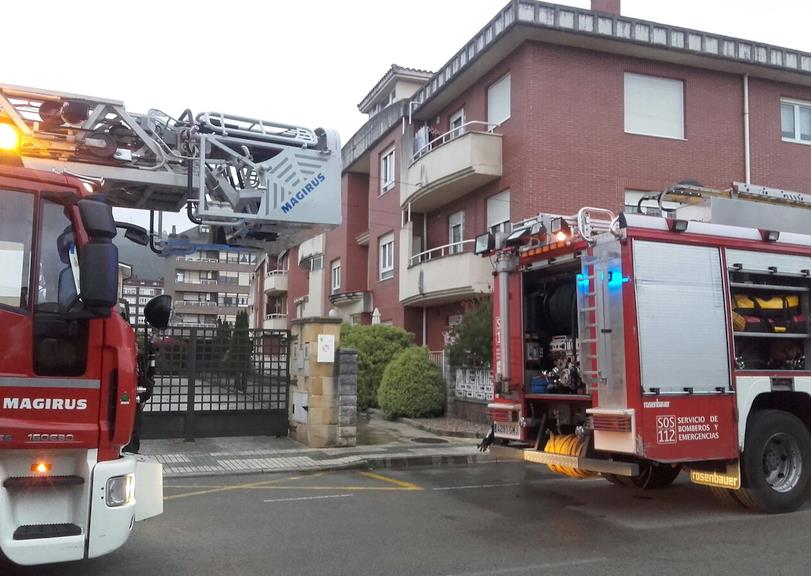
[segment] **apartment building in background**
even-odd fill
[[[209,243],[209,231],[207,226],[199,225],[169,238],[177,247],[184,242],[194,245],[194,250],[187,255],[166,257],[165,261],[164,290],[173,297],[173,324],[179,326],[189,326],[210,327],[215,326],[218,319],[233,324],[239,311],[248,311],[251,276],[256,266],[258,255],[254,250],[231,247]]]
[[[450,328],[460,320],[466,302],[490,295],[493,281],[491,262],[473,254],[473,237],[488,230],[509,232],[510,223],[543,212],[571,214],[584,205],[636,212],[640,196],[688,179],[722,189],[737,180],[811,194],[811,53],[624,17],[618,0],[592,0],[592,11],[531,0],[517,0],[505,6],[434,74],[393,65],[358,105],[369,119],[343,147],[343,225],[282,255],[285,264],[267,256],[261,284],[254,285],[255,299],[265,314],[285,314],[288,321],[308,315],[334,315],[355,322],[379,321],[404,327],[432,350],[443,349]],[[286,290],[267,280],[283,268]]]
[[[126,302],[129,316],[130,323],[134,325],[143,325],[147,323],[144,314],[144,307],[151,299],[159,295],[163,294],[163,279],[150,280],[131,276],[133,277],[123,279],[121,299]]]

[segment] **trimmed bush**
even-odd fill
[[[403,351],[394,358],[385,369],[378,393],[378,402],[386,418],[394,418],[399,416],[412,417],[428,417],[442,415],[445,405],[445,384],[440,369],[431,362],[425,348],[412,347]]]
[[[354,348],[358,353],[358,408],[363,411],[371,407],[377,407],[377,392],[385,367],[399,352],[413,345],[413,336],[401,329],[396,327],[380,325],[356,325],[342,324],[340,344],[342,348]]]

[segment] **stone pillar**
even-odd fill
[[[323,447],[345,445],[339,442],[339,409],[342,396],[336,376],[336,367],[339,361],[338,347],[340,338],[340,319],[316,317],[291,321],[291,333],[293,337],[289,413],[290,437],[311,447]]]
[[[339,395],[338,408],[338,429],[337,446],[355,446],[357,442],[357,402],[358,358],[357,351],[350,349],[339,349],[336,365],[336,376],[338,380],[338,391]]]

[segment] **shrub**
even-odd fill
[[[445,403],[445,384],[440,369],[430,362],[426,348],[411,347],[403,351],[394,358],[385,369],[378,393],[378,401],[386,419],[400,416],[413,417],[424,417],[437,416],[443,414]]]
[[[371,407],[377,407],[377,392],[385,367],[399,352],[413,345],[413,336],[399,328],[381,325],[368,326],[343,324],[341,330],[340,346],[344,348],[354,348],[358,353],[358,408],[363,411]]]
[[[487,299],[474,304],[465,312],[459,325],[455,326],[451,334],[452,342],[446,348],[450,364],[456,367],[474,367],[479,368],[487,366],[491,363],[492,354],[493,314],[491,299]]]

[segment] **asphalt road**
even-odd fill
[[[791,515],[760,516],[720,505],[707,490],[689,484],[684,475],[669,489],[649,493],[618,487],[598,478],[576,481],[553,476],[540,467],[515,463],[367,473],[352,471],[302,475],[239,476],[167,481],[164,515],[140,524],[125,547],[112,555],[89,562],[27,568],[0,566],[0,575],[72,576],[291,575],[413,575],[418,576],[635,575],[808,575],[811,571],[811,505]]]

